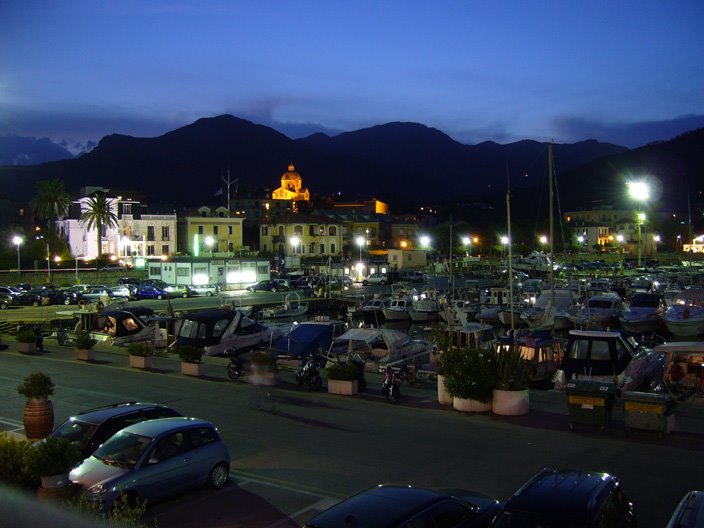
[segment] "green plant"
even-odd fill
[[[36,335],[33,329],[29,328],[22,328],[17,332],[16,337],[17,342],[24,343],[36,343]]]
[[[17,387],[18,393],[29,399],[33,398],[40,399],[46,399],[53,394],[55,385],[47,374],[40,372],[34,372],[25,377],[22,384]]]
[[[137,342],[135,343],[130,343],[128,346],[128,353],[130,356],[149,357],[154,357],[156,350],[154,346],[151,342]]]
[[[178,347],[178,355],[181,361],[188,363],[200,363],[204,353],[204,349],[190,345],[182,345]]]
[[[327,375],[328,379],[351,381],[355,380],[359,378],[359,370],[357,366],[351,363],[330,363],[327,368]]]
[[[86,331],[82,331],[77,334],[74,341],[74,345],[76,349],[84,350],[88,350],[93,348],[97,341],[91,337],[90,333]]]
[[[266,368],[271,369],[275,368],[276,364],[276,358],[272,354],[265,352],[253,352],[250,358],[252,364],[257,366]]]
[[[448,392],[452,397],[477,400],[483,403],[487,403],[492,399],[493,391],[496,385],[496,362],[495,353],[473,347],[462,348],[452,347],[444,351],[440,359],[439,371],[445,378],[445,386]]]
[[[98,502],[88,500],[85,495],[80,495],[65,503],[69,508],[79,513],[89,515],[97,518],[105,522],[105,526],[123,526],[133,528],[145,528],[149,526],[157,527],[157,523],[154,518],[150,524],[144,524],[141,520],[146,511],[146,502],[126,496],[122,496],[116,500],[110,512],[103,512]]]
[[[25,464],[25,454],[31,447],[31,442],[17,439],[5,433],[0,433],[0,481],[8,484],[12,484],[25,487],[32,487],[36,486],[36,480],[27,472]]]
[[[61,438],[53,438],[49,437],[34,444],[25,454],[25,465],[28,473],[37,479],[42,476],[48,476],[66,474],[80,461],[81,457],[80,451],[68,440]]]
[[[526,366],[521,354],[520,347],[512,345],[507,348],[497,353],[496,362],[497,379],[496,388],[502,390],[514,391],[527,389],[528,385],[527,372]]]

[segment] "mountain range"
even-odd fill
[[[93,150],[79,157],[25,166],[12,165],[0,167],[1,189],[12,189],[11,197],[25,202],[33,195],[36,181],[60,177],[71,192],[87,185],[143,190],[149,204],[192,205],[215,202],[227,174],[240,185],[240,191],[276,188],[289,163],[294,163],[311,195],[339,195],[345,199],[374,197],[389,202],[396,213],[404,204],[492,202],[498,208],[509,183],[513,196],[520,200],[535,200],[547,183],[547,144],[528,140],[503,145],[488,141],[473,146],[459,143],[440,131],[417,123],[389,123],[333,136],[318,133],[294,141],[274,129],[229,115],[201,119],[153,139],[114,134],[104,137]],[[664,204],[682,206],[682,190],[697,191],[704,168],[704,128],[674,139],[633,149],[594,140],[554,145],[554,158],[563,208],[589,208],[595,204],[622,205],[626,175],[648,175],[663,183],[656,197]]]

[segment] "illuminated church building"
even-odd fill
[[[272,200],[286,200],[292,202],[292,212],[298,212],[297,202],[306,201],[310,201],[310,194],[307,188],[302,187],[302,180],[300,174],[296,172],[293,164],[290,164],[287,171],[281,177],[281,187],[273,191],[272,196]]]

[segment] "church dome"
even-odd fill
[[[292,163],[288,165],[288,171],[282,175],[282,179],[289,180],[301,180],[301,178],[300,174],[295,171],[295,167],[293,163]]]

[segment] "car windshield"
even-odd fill
[[[74,418],[71,418],[54,431],[51,436],[54,438],[61,438],[69,441],[80,450],[85,449],[98,425],[81,421]]]
[[[142,455],[151,443],[151,438],[122,431],[120,431],[108,440],[92,455],[107,464],[128,467],[133,467],[140,459]]]

